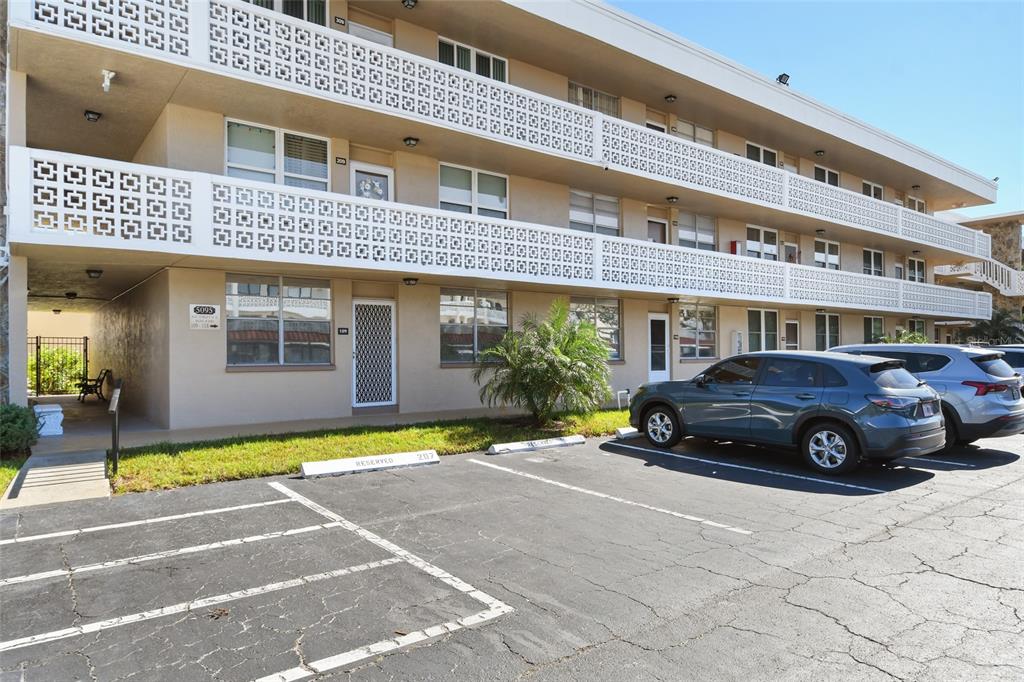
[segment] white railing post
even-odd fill
[[[595,232],[593,246],[593,275],[592,279],[595,284],[604,284],[603,273],[603,264],[602,260],[603,248],[603,241],[604,237]]]
[[[603,165],[605,162],[604,145],[603,124],[604,115],[598,112],[594,112],[593,117],[593,155],[594,161]]]
[[[782,172],[782,206],[785,208],[790,208],[789,191],[789,179],[790,173],[784,170]]]
[[[792,269],[791,264],[787,262],[783,262],[783,297],[786,302],[789,302],[791,298],[791,285]]]
[[[210,22],[210,5],[209,0],[189,0],[189,22],[190,56],[193,61],[203,64],[209,64]]]
[[[26,234],[31,230],[33,195],[31,184],[32,170],[30,149],[20,146],[11,146],[8,150],[8,173],[7,238],[8,245],[18,235]]]
[[[192,204],[191,227],[193,246],[199,254],[213,254],[213,228],[214,222],[212,188],[214,177],[209,174],[196,172],[192,177]]]

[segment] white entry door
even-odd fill
[[[652,382],[661,381],[666,381],[670,380],[669,361],[669,315],[664,313],[648,313],[648,343],[649,347],[648,360],[648,381]]]
[[[353,300],[353,369],[353,407],[392,405],[396,403],[396,338],[395,302],[390,300]]]

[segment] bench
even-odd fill
[[[104,385],[111,372],[109,369],[102,369],[96,379],[90,379],[87,377],[78,383],[79,392],[78,401],[83,402],[88,395],[97,395],[100,400],[106,400],[103,394]]]

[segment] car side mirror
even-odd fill
[[[706,374],[701,374],[694,378],[695,386],[702,388],[706,387],[710,383],[710,379]]]

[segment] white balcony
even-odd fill
[[[962,318],[988,318],[991,313],[991,294],[638,241],[508,220],[485,218],[417,206],[363,199],[331,193],[19,147],[10,148],[10,202],[9,241],[14,245],[54,245],[307,265],[519,282],[620,292],[641,292],[724,301],[737,301]]]
[[[1024,272],[1011,268],[1000,262],[992,260],[966,263],[961,265],[949,265],[939,266],[935,268],[936,275],[958,277],[987,284],[1005,296],[1016,297],[1024,297]]]
[[[12,4],[11,25],[135,53],[420,122],[729,199],[986,260],[991,252],[990,236],[971,229],[665,134],[397,50],[354,38],[343,32],[297,20],[235,0],[142,0],[135,2],[67,0],[35,0]]]

